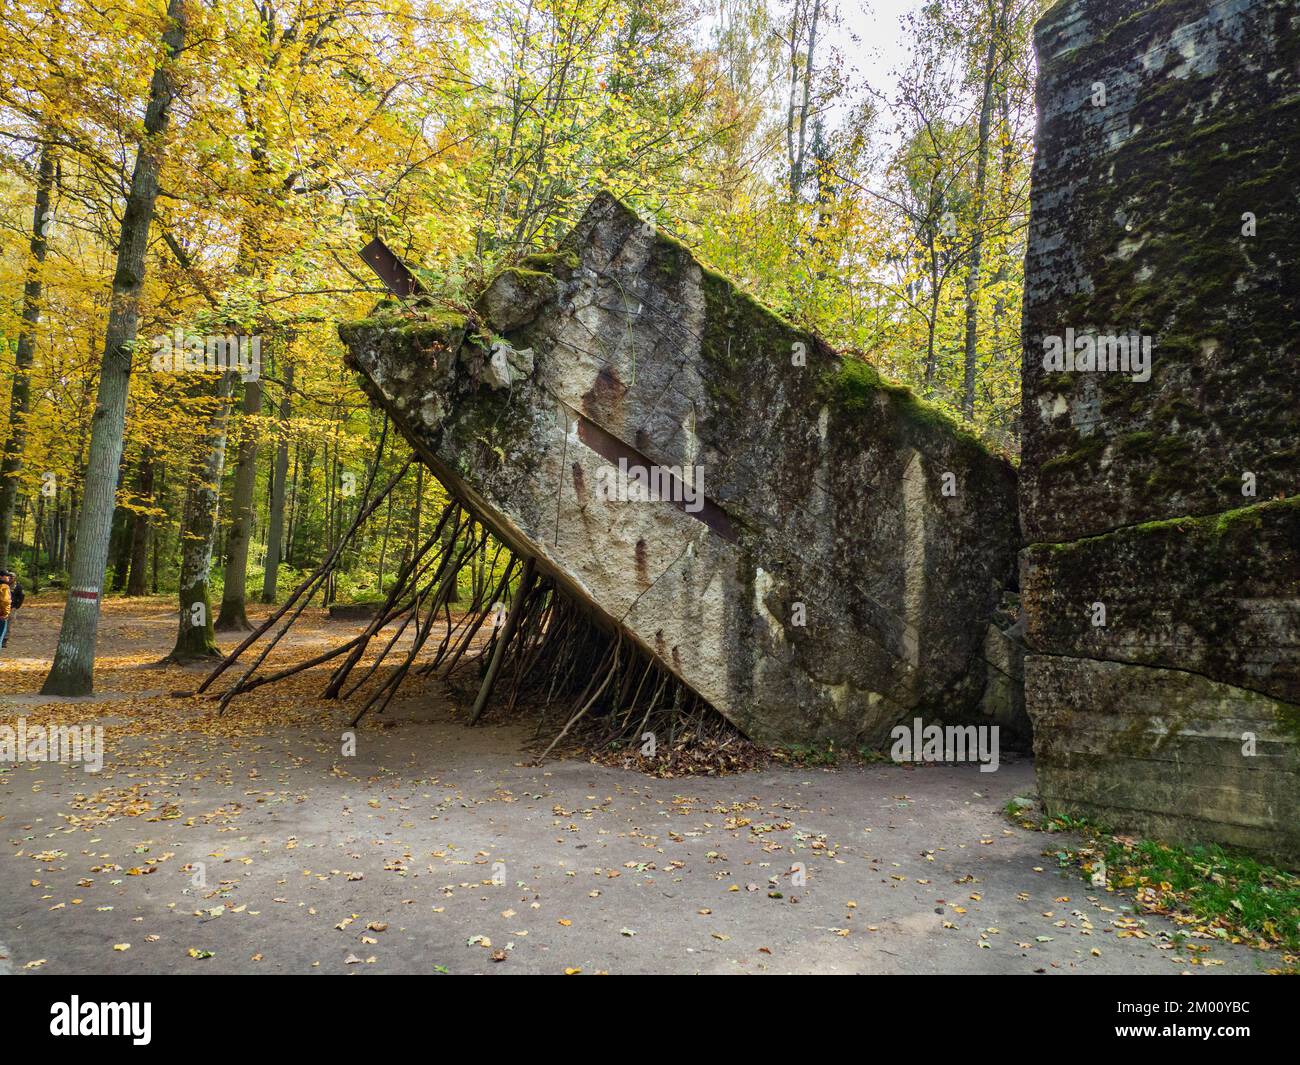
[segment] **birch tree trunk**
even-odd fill
[[[811,89],[814,72],[815,51],[821,8],[821,0],[815,0],[808,28],[808,40],[803,68],[802,98],[798,110],[796,147],[791,160],[790,179],[790,194],[792,204],[797,204],[801,195],[805,174],[805,145],[807,124],[810,112]]]
[[[263,603],[275,603],[277,596],[278,567],[281,562],[287,492],[288,462],[288,425],[291,413],[290,398],[294,372],[292,363],[286,361],[284,371],[284,384],[278,412],[278,439],[274,462],[270,501],[262,599]]]

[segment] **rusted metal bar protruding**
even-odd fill
[[[401,299],[405,299],[428,294],[426,290],[416,277],[401,260],[377,235],[358,254],[367,263],[392,294]]]

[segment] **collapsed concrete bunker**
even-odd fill
[[[751,738],[769,742],[880,745],[904,718],[998,722],[1025,733],[1007,673],[1013,655],[992,620],[1014,576],[1017,530],[1015,476],[1010,464],[916,398],[767,310],[609,195],[599,195],[559,249],[501,271],[479,297],[477,328],[463,316],[426,312],[348,324],[341,331],[364,385],[451,493],[470,502],[513,549],[532,558],[563,590],[642,648]]]

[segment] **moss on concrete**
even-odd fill
[[[555,249],[529,254],[520,261],[519,267],[529,271],[546,273],[558,278],[566,278],[579,268],[580,262],[578,254],[573,248],[561,247]]]
[[[717,402],[738,403],[745,393],[744,378],[757,372],[751,361],[756,358],[770,359],[770,372],[786,372],[796,345],[802,345],[814,388],[808,398],[819,406],[826,405],[855,421],[867,415],[875,402],[882,402],[891,419],[917,440],[939,438],[951,440],[977,460],[993,457],[993,453],[979,437],[937,406],[918,397],[906,386],[888,380],[866,361],[856,357],[834,353],[825,342],[811,332],[794,325],[717,272],[701,267],[708,318],[701,351],[710,366],[716,370],[707,383]]]
[[[448,340],[467,330],[469,325],[468,317],[461,312],[421,307],[416,318],[406,313],[377,308],[377,312],[371,317],[340,323],[338,327],[341,339],[350,344],[351,338],[369,332],[388,332],[400,337],[415,341],[444,339]]]

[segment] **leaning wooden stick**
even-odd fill
[[[622,641],[621,632],[612,649],[613,664],[605,673],[601,684],[591,696],[569,720],[536,761],[539,765],[549,754],[570,730],[591,708],[595,704],[618,671],[619,655]]]
[[[312,574],[301,583],[278,610],[274,612],[217,665],[198,687],[197,693],[201,694],[253,644],[258,640],[311,588],[312,595],[318,583],[330,570],[357,529],[388,495],[405,474],[412,462],[412,457],[402,467],[375,499],[360,509],[347,533]],[[369,493],[375,471],[373,467],[365,489]]]
[[[483,713],[505,656],[505,651],[511,640],[536,576],[535,559],[530,555],[525,561],[519,587],[507,616],[485,676],[470,716],[469,725],[476,725]]]

